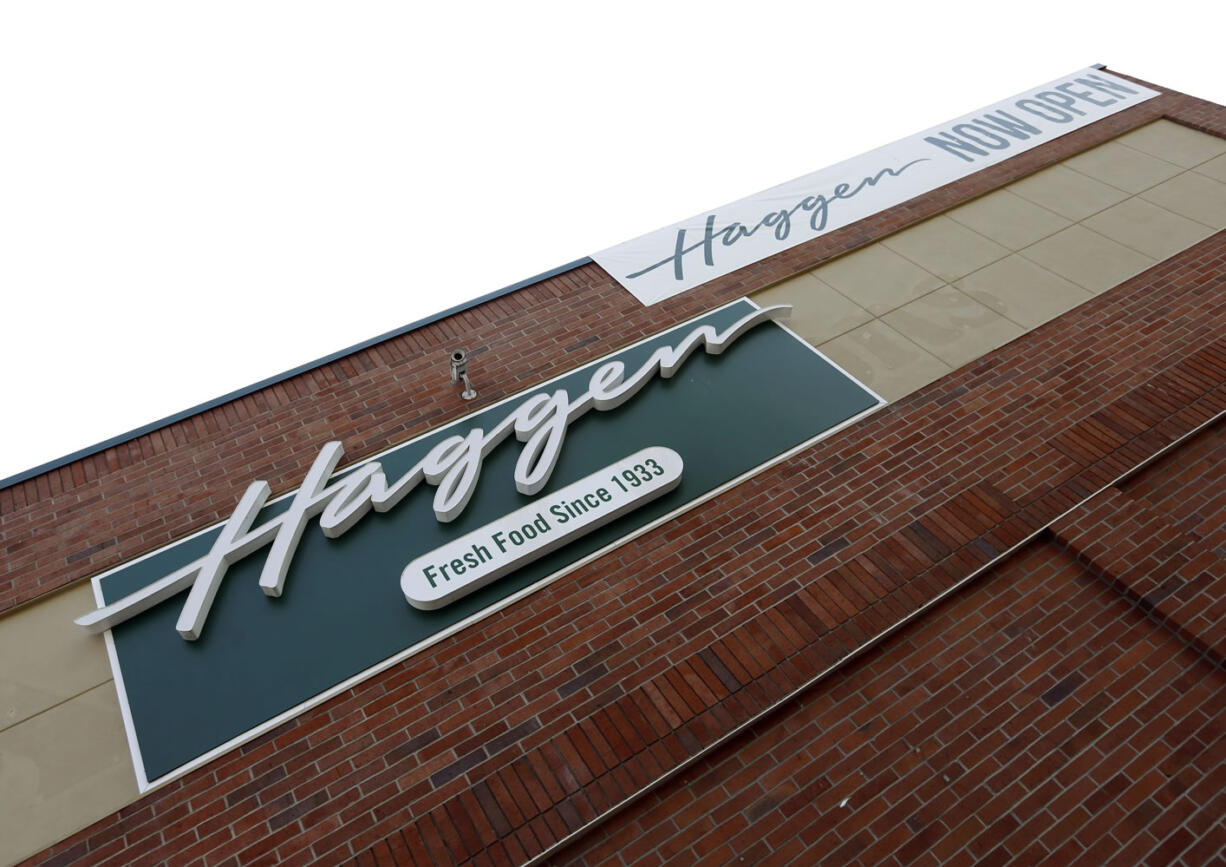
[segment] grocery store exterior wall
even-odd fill
[[[410,660],[54,846],[44,857],[252,861],[259,853],[294,860],[354,854],[385,840],[421,841],[458,859],[482,854],[514,861],[541,851],[668,771],[922,605],[924,600],[983,565],[986,550],[1003,551],[1172,439],[1210,418],[1222,406],[1221,234],[891,407],[847,433],[768,472],[455,637],[444,660]],[[10,610],[225,517],[250,479],[267,478],[276,492],[295,486],[324,439],[342,439],[350,456],[361,458],[472,409],[439,373],[442,355],[461,343],[470,348],[482,406],[724,302],[758,290],[1161,116],[1219,135],[1226,133],[1226,111],[1170,93],[962,181],[650,308],[643,308],[591,263],[0,492],[0,605]],[[865,586],[857,559],[879,545],[901,545],[914,571],[893,588]],[[1146,408],[1123,413],[1140,425],[1103,450],[1087,418],[1129,400]],[[802,596],[796,575],[832,588],[833,597]],[[972,536],[927,547],[951,525]],[[919,543],[891,541],[920,518]],[[1153,405],[1154,382],[1179,401]],[[1041,378],[1048,390],[1033,395],[1027,385]],[[1091,358],[1092,376],[1077,372]]]
[[[439,373],[440,357],[461,341],[469,348],[474,372],[481,377],[478,405],[489,404],[558,372],[579,365],[733,299],[754,292],[1163,116],[1220,137],[1223,133],[1222,108],[1183,95],[1168,93],[948,186],[646,309],[592,262],[297,377],[33,479],[0,490],[0,513],[6,516],[1,540],[9,551],[0,574],[0,612],[81,579],[227,516],[248,479],[267,479],[275,492],[295,487],[324,438],[340,438],[355,461],[472,409]],[[60,542],[54,555],[29,546],[36,526],[53,526],[58,520]],[[90,510],[107,485],[105,510]],[[172,496],[177,507],[169,513],[161,504]],[[607,334],[606,322],[617,322],[616,332]],[[150,528],[149,514],[159,515],[159,524]]]

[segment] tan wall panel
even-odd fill
[[[0,731],[112,679],[102,637],[89,634],[71,621],[95,607],[91,585],[87,582],[69,588],[0,617]]]
[[[1226,157],[1224,140],[1161,120],[951,210],[752,295],[759,304],[794,304],[792,329],[887,400],[895,400],[1112,287],[1226,226],[1226,186],[1193,170]]]
[[[110,681],[0,732],[0,863],[13,863],[40,850],[135,800],[138,793],[115,689]]]
[[[36,852],[137,798],[136,783],[103,637],[89,634],[72,620],[95,606],[91,585],[83,582],[0,617],[0,864],[9,864]]]

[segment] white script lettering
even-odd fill
[[[751,328],[767,320],[786,321],[792,309],[787,305],[757,309],[719,333],[711,324],[692,329],[677,345],[657,348],[640,368],[627,378],[624,361],[615,360],[599,365],[591,375],[587,391],[572,402],[566,389],[530,396],[486,433],[481,427],[444,439],[433,447],[416,466],[390,484],[377,460],[364,464],[332,484],[327,484],[343,454],[342,443],[330,442],[324,445],[286,511],[253,529],[251,525],[271,494],[269,484],[261,480],[250,484],[207,555],[139,590],[75,620],[94,634],[110,628],[191,587],[175,628],[185,640],[197,640],[228,567],[271,542],[258,584],[269,597],[281,596],[290,564],[308,522],[316,515],[327,538],[339,538],[372,509],[387,513],[424,480],[436,488],[432,509],[438,522],[450,522],[463,512],[476,488],[484,458],[513,432],[524,443],[513,474],[517,491],[532,496],[544,489],[556,466],[568,426],[592,409],[608,411],[627,401],[657,375],[669,379],[699,346],[716,356]]]

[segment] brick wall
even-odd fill
[[[834,675],[821,687],[764,721],[560,855],[557,863],[616,864],[778,862],[881,865],[886,864],[1206,864],[1226,846],[1226,680],[1221,629],[1226,623],[1226,577],[1221,550],[1226,537],[1226,423],[1217,423],[1123,485],[1109,488],[951,601]]]
[[[1088,498],[1124,471],[1226,408],[1226,305],[1222,304],[1226,240],[1224,232],[591,564],[449,639],[446,656],[410,659],[54,846],[35,861],[161,860],[248,863],[430,853],[438,861],[518,862],[542,852],[687,762],[707,761],[725,733],[801,691],[810,681]],[[641,308],[596,265],[584,266],[0,493],[0,607],[12,607],[224,518],[250,480],[266,477],[278,492],[296,485],[325,439],[342,439],[352,459],[366,456],[470,410],[440,373],[442,355],[462,342],[469,350],[482,405],[991,189],[1162,115],[1224,135],[1226,110],[1170,93],[962,181],[651,308]]]

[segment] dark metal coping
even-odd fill
[[[588,257],[584,257],[403,326],[239,389],[51,461],[0,480],[0,489],[17,484],[195,415],[214,408],[386,341],[566,272],[595,261]]]

